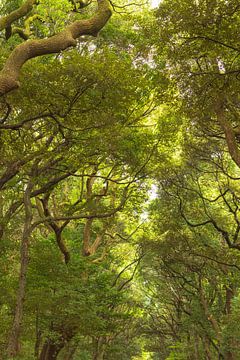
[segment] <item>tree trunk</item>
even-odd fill
[[[238,146],[237,141],[234,130],[231,123],[228,119],[226,113],[224,113],[224,108],[225,104],[224,103],[224,99],[220,99],[217,105],[216,110],[217,120],[225,135],[226,141],[230,156],[237,166],[240,167],[240,152]]]
[[[65,355],[63,360],[72,360],[75,353],[77,349],[77,344],[75,344],[71,346],[70,347]]]
[[[74,328],[70,329],[59,329],[61,328],[56,329],[53,328],[51,329],[57,331],[58,335],[58,339],[53,340],[48,338],[45,342],[42,348],[39,360],[53,360],[57,359],[57,357],[60,351],[70,342],[74,335],[75,335],[76,331]]]
[[[226,315],[230,315],[231,313],[232,300],[234,296],[234,290],[232,286],[230,285],[228,286],[226,286],[226,296],[225,309],[225,313]]]
[[[94,354],[93,360],[103,360],[104,358],[104,352],[102,349],[101,351]]]
[[[34,355],[37,360],[39,357],[39,353],[41,341],[41,330],[39,328],[39,311],[37,307],[36,312],[36,337],[34,351]]]
[[[40,355],[39,360],[56,360],[58,355],[60,351],[64,346],[65,345],[64,341],[59,342],[57,343],[50,340],[46,341],[43,347]]]
[[[197,334],[198,333],[194,333],[194,360],[196,360],[200,359],[199,344],[199,338]]]
[[[211,360],[212,359],[211,355],[210,344],[209,339],[205,336],[203,337],[201,337],[202,342],[205,355],[205,359],[207,360]]]
[[[105,339],[103,337],[99,337],[96,341],[95,346],[95,350],[93,356],[93,360],[102,360],[104,359],[105,345]]]
[[[226,286],[226,298],[225,309],[225,313],[228,317],[231,313],[232,309],[232,300],[234,296],[234,290],[233,286],[229,285],[230,286]],[[225,358],[227,360],[234,360],[235,358],[235,357],[231,350],[227,350],[229,351],[226,351]],[[233,344],[233,339],[230,339],[229,342],[228,346],[231,347]]]
[[[233,353],[230,351],[228,351],[225,356],[225,359],[228,360],[234,360],[237,358],[234,358]]]
[[[32,206],[30,198],[31,191],[33,186],[31,182],[29,182],[26,189],[24,196],[25,214],[25,220],[23,233],[22,237],[21,248],[21,264],[19,278],[19,284],[16,303],[14,318],[12,327],[10,333],[7,349],[7,355],[10,357],[15,357],[20,350],[20,337],[21,327],[23,315],[23,307],[25,295],[26,283],[26,278],[28,263],[28,259],[29,241],[32,230],[31,226],[32,216]]]

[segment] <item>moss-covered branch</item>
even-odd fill
[[[5,94],[19,87],[18,79],[20,74],[21,69],[25,62],[32,58],[43,55],[57,53],[77,44],[76,43],[76,39],[83,35],[89,35],[96,36],[101,29],[102,29],[109,19],[111,15],[110,5],[108,0],[98,0],[98,9],[96,13],[92,18],[85,20],[78,20],[69,25],[61,32],[49,38],[33,40],[29,40],[17,46],[10,55],[0,73],[0,96]]]
[[[34,5],[36,2],[36,0],[28,0],[24,2],[22,6],[12,12],[11,13],[1,17],[0,20],[0,31],[5,30],[3,29],[9,28],[12,24],[14,22],[28,14],[32,9]]]

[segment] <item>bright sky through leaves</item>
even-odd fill
[[[154,8],[158,7],[158,6],[161,1],[162,0],[151,0],[151,4],[152,8]]]

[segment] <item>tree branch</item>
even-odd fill
[[[235,132],[231,124],[227,118],[224,113],[224,104],[221,102],[219,102],[216,107],[216,110],[217,120],[223,131],[225,135],[226,140],[229,152],[231,157],[238,167],[240,167],[240,151],[238,147],[237,141],[235,136]]]
[[[33,7],[36,2],[36,0],[26,0],[19,8],[13,11],[9,14],[1,17],[0,20],[0,31],[1,31],[8,28],[12,25],[12,23],[26,15],[31,11]]]
[[[103,28],[111,16],[111,12],[110,5],[108,0],[98,0],[98,10],[94,16],[90,19],[78,20],[67,26],[64,30],[49,38],[34,40],[29,40],[17,46],[10,55],[0,73],[0,96],[1,96],[19,87],[20,85],[18,80],[20,75],[21,68],[29,59],[44,55],[57,53],[77,44],[76,39],[83,35],[88,35],[97,36],[98,32]]]

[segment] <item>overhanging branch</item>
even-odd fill
[[[20,85],[18,80],[22,66],[26,63],[29,59],[44,55],[58,53],[72,46],[76,46],[76,39],[84,35],[89,35],[96,36],[98,33],[105,25],[111,16],[111,12],[110,5],[108,0],[98,0],[98,9],[96,13],[92,18],[85,20],[78,20],[67,26],[64,30],[49,38],[34,40],[29,40],[17,46],[10,55],[0,73],[0,96],[1,96],[19,87]]]
[[[8,28],[12,25],[12,23],[26,15],[31,11],[33,7],[36,2],[36,0],[26,0],[19,8],[11,12],[11,13],[1,17],[0,20],[0,31],[1,31]]]

